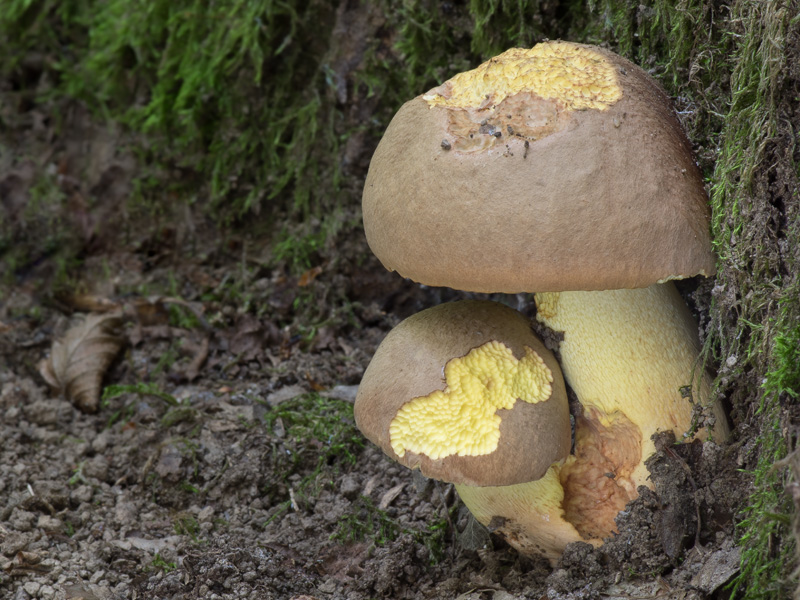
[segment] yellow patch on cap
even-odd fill
[[[465,456],[477,456],[492,453],[499,444],[501,417],[495,413],[499,409],[511,409],[518,398],[531,404],[547,400],[551,394],[552,373],[538,354],[530,348],[525,347],[525,356],[518,361],[509,347],[497,341],[492,341],[472,350],[463,357],[450,360],[445,367],[446,388],[425,396],[414,398],[400,409],[389,427],[392,449],[400,458],[408,451],[426,455],[435,460],[452,455]]]
[[[457,108],[490,108],[499,104],[506,98],[522,92],[529,92],[547,100],[559,100],[567,110],[606,109],[622,97],[622,92],[614,66],[599,53],[591,49],[564,42],[549,42],[539,44],[530,49],[512,48],[472,70],[458,74],[442,85],[422,97],[431,106],[441,106]]]

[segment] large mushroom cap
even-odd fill
[[[495,292],[594,290],[642,287],[664,280],[713,274],[715,267],[710,244],[707,196],[688,142],[664,92],[641,68],[602,48],[563,42],[546,42],[529,49],[513,49],[403,105],[390,124],[372,159],[363,196],[364,225],[370,247],[387,268],[419,282],[465,290]]]
[[[418,468],[428,477],[469,485],[508,485],[540,479],[552,464],[568,457],[571,441],[568,407],[562,375],[554,357],[531,331],[529,323],[519,312],[495,302],[463,301],[430,308],[409,318],[392,330],[377,350],[361,382],[355,404],[355,420],[363,433],[395,460],[411,468]]]

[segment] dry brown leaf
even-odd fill
[[[95,294],[68,293],[59,295],[58,299],[65,304],[71,309],[80,312],[102,313],[116,311],[120,309],[120,304],[106,297]]]
[[[154,300],[141,298],[133,301],[132,306],[135,318],[139,325],[144,327],[151,326],[166,325],[169,321],[169,313],[166,305],[159,300]]]
[[[205,337],[197,348],[191,361],[183,373],[183,376],[189,381],[196,379],[203,364],[207,359],[209,351],[209,338]]]
[[[300,277],[297,284],[300,287],[305,287],[309,285],[321,274],[323,270],[322,266],[316,266],[304,272]]]
[[[102,377],[124,342],[119,332],[122,321],[120,312],[115,313],[92,314],[78,320],[70,327],[62,338],[53,342],[50,357],[41,362],[39,368],[41,374],[52,387],[62,392],[83,412],[97,412],[102,384]]]
[[[386,510],[391,504],[400,494],[405,487],[405,483],[401,483],[393,487],[384,493],[379,503],[379,510]]]

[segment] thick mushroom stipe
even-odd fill
[[[615,415],[624,415],[638,431],[641,441],[635,468],[623,475],[631,490],[647,484],[648,473],[643,461],[656,451],[651,436],[658,432],[672,430],[679,436],[692,428],[693,403],[680,392],[682,387],[691,386],[694,403],[711,404],[709,378],[698,358],[700,347],[695,321],[673,284],[665,282],[640,289],[536,294],[537,320],[563,335],[559,350],[560,361],[565,377],[580,400],[586,418],[606,427]],[[718,407],[715,432],[722,440],[728,433],[726,419]]]
[[[603,541],[598,538],[586,538],[564,517],[564,490],[561,484],[561,463],[551,467],[543,477],[536,481],[501,487],[481,487],[456,484],[456,489],[461,499],[476,519],[506,539],[509,544],[523,554],[529,556],[543,556],[555,564],[568,543],[580,541],[600,545]]]

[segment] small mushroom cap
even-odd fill
[[[440,305],[421,312],[401,322],[381,343],[364,375],[355,402],[355,420],[362,433],[395,460],[411,468],[419,468],[427,477],[470,485],[508,485],[540,479],[552,464],[568,457],[571,444],[570,422],[564,382],[557,361],[532,332],[528,320],[515,310],[495,302],[463,301]]]
[[[390,124],[373,157],[363,193],[363,219],[369,246],[386,267],[421,283],[471,291],[498,292],[592,290],[644,287],[664,280],[714,274],[715,262],[710,243],[708,204],[703,182],[689,143],[663,90],[642,69],[605,49],[563,42],[547,42],[530,49],[512,49],[404,104]]]

